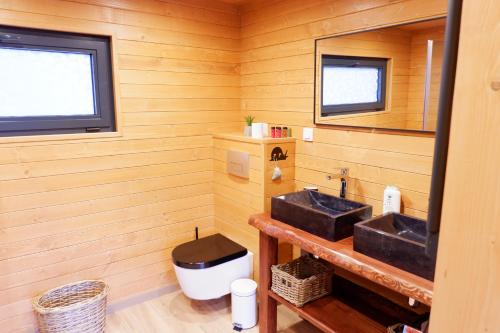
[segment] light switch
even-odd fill
[[[313,128],[303,128],[303,141],[307,141],[312,142],[313,140]]]

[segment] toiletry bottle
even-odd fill
[[[391,212],[400,213],[401,201],[401,194],[399,189],[395,186],[387,186],[384,191],[383,208],[383,214]]]
[[[288,137],[288,129],[287,127],[283,127],[282,133],[282,137],[284,138]]]
[[[268,123],[262,123],[263,138],[264,137],[268,137],[269,135],[269,127]]]

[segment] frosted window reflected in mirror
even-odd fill
[[[335,105],[352,104],[377,102],[379,98],[379,68],[364,68],[342,67],[325,66],[323,69],[323,87],[322,91],[323,101],[323,105]]]
[[[377,28],[361,31],[348,31],[330,36],[321,37],[315,40],[314,83],[314,123],[324,125],[417,131],[434,131],[437,124],[439,99],[441,87],[445,42],[446,18],[440,18],[402,24],[381,28]]]
[[[0,48],[0,117],[23,117],[58,116],[91,115],[95,114],[93,81],[92,76],[92,60],[91,55],[87,54],[9,48]]]

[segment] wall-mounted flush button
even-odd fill
[[[249,177],[249,154],[244,152],[233,151],[229,150],[227,153],[227,172],[228,174],[248,179]]]

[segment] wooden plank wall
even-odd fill
[[[264,171],[264,160],[262,144],[256,140],[243,141],[236,139],[232,139],[220,137],[214,137],[214,185],[215,207],[215,224],[218,231],[242,245],[246,247],[256,255],[254,258],[254,268],[257,268],[258,240],[258,231],[254,228],[248,225],[248,216],[265,210],[264,181],[263,175]],[[228,150],[232,150],[250,153],[249,162],[250,168],[249,179],[245,179],[230,175],[226,172],[227,154]]]
[[[116,36],[120,81],[116,82],[121,90],[122,137],[85,140],[66,140],[0,144],[0,331],[28,330],[32,327],[31,298],[44,290],[79,279],[102,278],[111,285],[110,301],[114,302],[128,296],[173,283],[170,252],[174,245],[193,238],[193,228],[198,224],[203,235],[214,231],[214,203],[212,185],[212,133],[230,130],[240,125],[239,80],[239,16],[235,7],[214,1],[94,0],[61,1],[57,0],[15,0],[0,2],[0,24],[111,34]]]
[[[243,7],[242,15],[241,92],[242,115],[253,114],[258,121],[283,124],[292,127],[294,135],[300,138],[302,127],[313,127],[313,107],[314,39],[337,33],[348,32],[393,23],[399,23],[438,16],[446,13],[447,1],[419,0],[392,1],[388,0],[338,1],[314,0],[310,1],[290,0],[282,1],[261,2]],[[340,129],[317,127],[314,132],[315,141],[309,144],[298,139],[296,149],[296,184],[298,188],[312,184],[327,192],[339,193],[339,182],[325,180],[325,175],[336,171],[340,167],[349,167],[351,176],[347,196],[373,205],[375,215],[381,212],[383,190],[388,183],[401,187],[405,213],[426,218],[434,139],[426,137],[351,131]]]
[[[474,332],[498,332],[500,324],[500,178],[498,173],[500,160],[499,150],[500,140],[498,133],[500,126],[500,38],[500,7],[497,0],[463,0],[458,59],[446,177],[436,271],[433,304],[430,323],[430,333],[447,332],[465,333]]]
[[[265,159],[264,168],[264,181],[265,211],[270,213],[271,207],[271,197],[292,192],[295,190],[295,140],[289,143],[290,139],[286,139],[288,142],[278,143],[269,143],[264,145],[264,155]],[[271,161],[272,151],[278,146],[287,157],[285,160]],[[280,178],[276,180],[271,180],[276,166],[280,168],[282,174]]]
[[[215,208],[215,224],[217,231],[246,247],[255,254],[254,261],[254,278],[258,278],[258,231],[247,223],[250,215],[270,210],[270,197],[276,195],[291,192],[295,189],[294,176],[295,144],[293,139],[283,139],[283,143],[277,140],[267,139],[262,140],[246,138],[239,135],[230,134],[226,135],[215,135],[214,140],[214,186]],[[240,178],[227,173],[227,153],[230,150],[249,153],[250,172],[249,179]],[[270,161],[271,152],[274,147],[280,147],[283,152],[287,152],[288,159],[277,162],[282,171],[282,176],[280,180],[272,181],[271,176],[276,163]],[[289,259],[291,255],[291,248],[281,244],[280,255],[281,260]]]
[[[442,15],[446,10],[446,0],[366,0],[353,2],[346,0],[284,0],[253,3],[245,7],[241,18],[235,6],[214,1],[142,0],[12,0],[0,2],[0,24],[108,34],[114,34],[118,57],[122,118],[121,136],[112,138],[0,143],[0,327],[6,331],[32,329],[31,298],[41,291],[71,281],[88,278],[104,278],[112,287],[111,302],[173,282],[169,253],[174,245],[193,237],[193,226],[200,225],[202,234],[214,232],[214,168],[218,168],[212,147],[212,134],[241,129],[241,116],[252,112],[261,121],[290,125],[295,136],[300,136],[302,127],[312,126],[314,38],[368,27]],[[422,217],[426,214],[433,142],[432,138],[315,128],[315,143],[297,142],[295,177],[297,188],[313,183],[326,192],[338,193],[339,183],[324,180],[324,174],[343,166],[350,167],[349,197],[373,204],[379,214],[383,189],[388,182],[402,187],[405,212]]]

